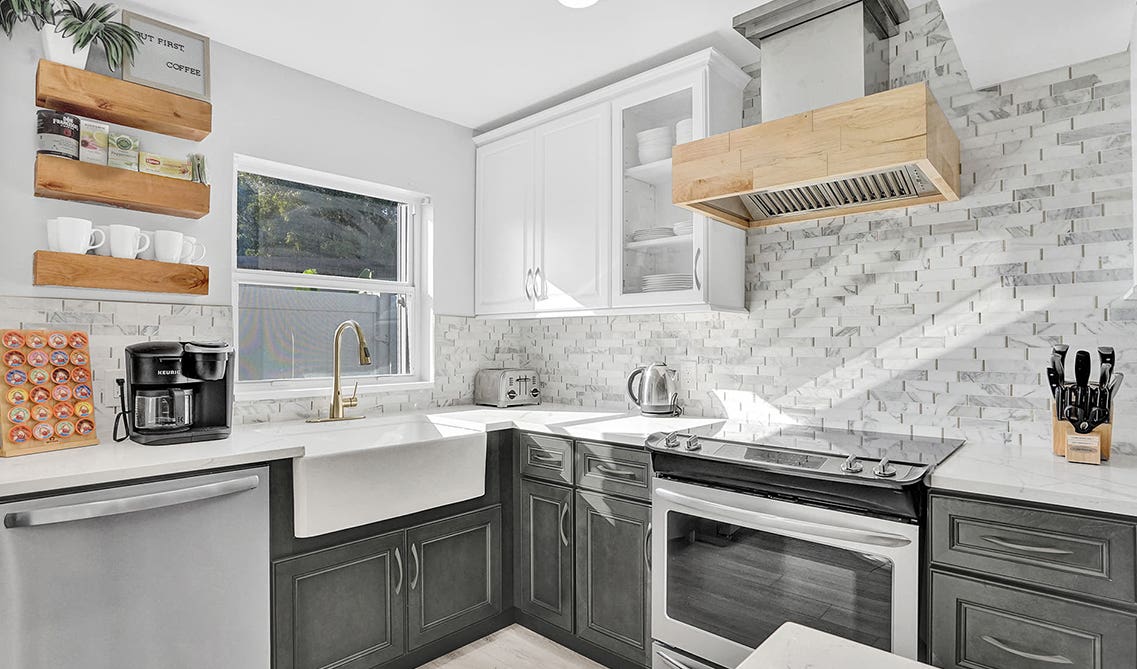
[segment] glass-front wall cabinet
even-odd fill
[[[617,164],[615,172],[620,179],[614,200],[616,204],[613,248],[619,259],[612,297],[616,306],[700,302],[704,283],[704,217],[672,204],[671,150],[675,145],[705,137],[706,120],[693,102],[704,95],[694,84],[676,87],[680,82],[669,81],[625,96],[616,102],[615,140]]]

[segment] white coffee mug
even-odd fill
[[[197,263],[202,261],[205,257],[206,253],[206,249],[204,245],[197,242],[195,237],[184,235],[183,238],[188,244],[189,249],[187,253],[184,248],[181,258],[181,263]]]
[[[110,225],[110,248],[112,257],[134,259],[143,251],[150,247],[150,239],[141,234],[141,230],[135,226],[121,225]]]
[[[47,240],[48,250],[57,252],[59,251],[58,236],[58,218],[47,219],[46,228],[47,226]]]
[[[151,260],[155,260],[154,241],[153,233],[145,231],[139,232],[142,237],[146,238],[147,242],[145,246],[138,254],[138,259]]]
[[[110,239],[110,235],[109,226],[103,225],[98,225],[93,227],[95,231],[100,231],[104,234],[105,243],[94,249],[94,254],[101,256],[110,256],[111,254],[109,239]]]
[[[69,217],[55,218],[56,240],[59,251],[69,253],[84,254],[91,250],[102,246],[106,240],[106,236],[102,231],[93,229],[91,220]],[[92,237],[97,237],[99,241],[92,241]]]
[[[169,263],[179,263],[182,257],[193,255],[194,246],[187,241],[183,233],[170,230],[159,230],[153,234],[153,246],[152,251],[156,260]]]

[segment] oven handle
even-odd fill
[[[811,536],[828,538],[869,545],[893,548],[908,546],[913,541],[900,535],[872,532],[836,525],[816,523],[777,516],[771,514],[735,508],[714,502],[702,500],[669,490],[657,488],[655,494],[673,504],[701,513],[709,513],[747,525],[757,525],[756,529],[771,529],[795,532]]]

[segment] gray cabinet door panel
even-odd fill
[[[933,562],[1002,576],[1020,581],[1128,602],[1137,602],[1135,555],[1137,536],[1134,524],[1046,510],[933,495],[931,509],[931,554]]]
[[[571,440],[542,434],[522,433],[520,437],[520,471],[524,476],[572,485],[574,481],[573,474],[573,445]]]
[[[523,611],[572,632],[573,616],[573,537],[574,528],[572,516],[573,494],[569,488],[522,480],[520,490],[520,524],[518,533],[520,545],[520,584],[517,605]]]
[[[406,586],[404,532],[395,532],[277,562],[273,568],[274,590],[274,648],[276,669],[370,669],[404,654]]]
[[[932,664],[947,669],[1037,669],[1050,666],[1074,669],[1108,669],[1137,666],[1137,617],[1094,606],[933,571],[931,588],[932,608]]]
[[[502,611],[501,507],[496,506],[409,529],[407,533],[409,559],[407,567],[408,584],[408,635],[410,648],[414,649]]]
[[[651,477],[650,456],[646,451],[590,442],[578,441],[575,445],[575,472],[577,484],[584,488],[641,499],[646,501],[650,500],[650,481]]]
[[[650,651],[650,579],[649,548],[651,509],[648,505],[631,502],[599,494],[581,491],[576,495],[576,635],[642,665],[647,665]]]

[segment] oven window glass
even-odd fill
[[[891,598],[893,564],[888,559],[675,512],[668,513],[666,606],[668,617],[754,649],[785,622],[794,622],[885,650],[891,650]]]

